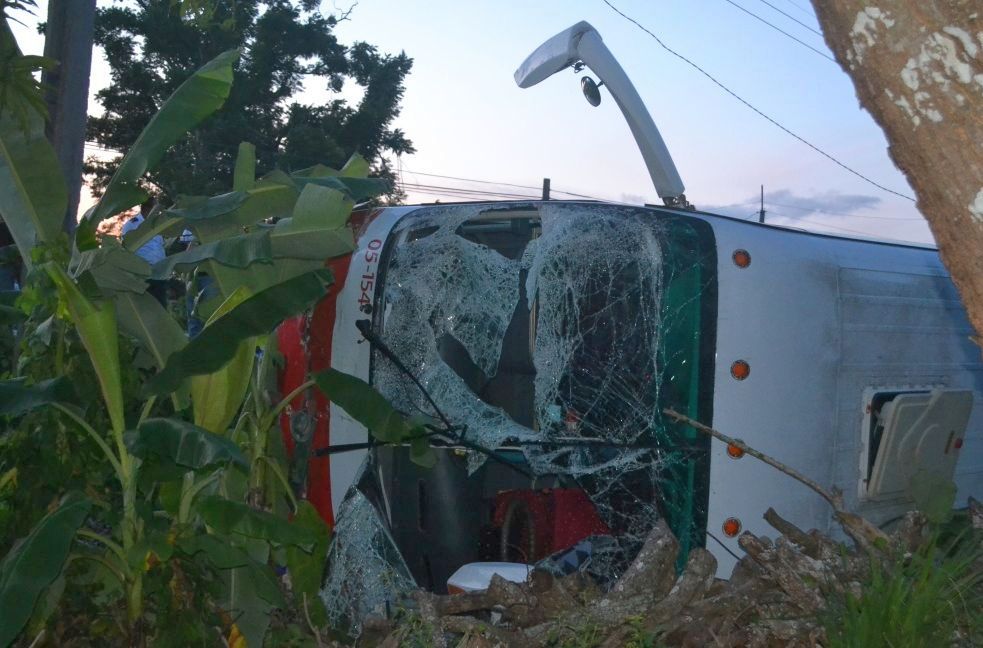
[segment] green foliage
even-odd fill
[[[331,369],[327,369],[317,374],[314,379],[318,387],[330,401],[343,409],[353,418],[366,427],[373,436],[384,442],[400,442],[409,434],[410,426],[404,417],[398,412],[369,384],[353,376]]]
[[[197,471],[219,465],[234,464],[248,470],[248,462],[238,446],[226,437],[220,436],[207,430],[177,419],[152,418],[145,421],[135,430],[127,432],[124,438],[127,449],[135,456],[145,460],[156,458],[163,459],[174,465],[190,470]]]
[[[52,263],[46,263],[44,268],[57,287],[62,301],[67,309],[93,364],[114,431],[119,437],[125,428],[121,370],[118,348],[118,336],[115,311],[109,303],[99,300],[89,300],[62,267]]]
[[[166,279],[176,272],[186,272],[192,270],[204,261],[211,260],[222,265],[235,268],[245,268],[256,262],[272,263],[273,253],[269,230],[216,240],[167,257],[153,267],[152,276],[156,279]]]
[[[317,609],[317,616],[324,617],[320,600],[317,595],[322,583],[330,538],[330,531],[313,506],[308,502],[302,502],[298,508],[291,523],[293,526],[307,530],[315,537],[315,543],[311,551],[307,552],[298,546],[286,546],[286,560],[294,596],[301,599],[306,595],[309,607]]]
[[[832,648],[864,648],[870,646],[890,646],[898,648],[950,645],[957,642],[975,646],[983,639],[983,575],[979,568],[983,555],[978,534],[968,527],[954,542],[942,543],[937,535],[912,555],[898,555],[893,563],[883,564],[874,562],[870,578],[863,586],[859,597],[847,594],[843,601],[835,602],[825,618],[827,637],[826,645]]]
[[[4,19],[0,28],[0,212],[27,265],[31,265],[30,254],[23,254],[39,243],[51,243],[59,236],[67,205],[67,192],[54,151],[45,135],[44,117],[35,104],[44,105],[39,89],[34,83],[27,57],[21,55],[7,23]]]
[[[135,229],[127,233],[123,238],[123,244],[128,250],[135,251],[154,237],[160,235],[179,235],[186,226],[190,226],[195,221],[211,219],[229,213],[243,205],[251,197],[241,190],[211,197],[191,196],[180,196],[175,207],[166,210],[156,209]]]
[[[19,125],[23,131],[29,130],[32,121],[47,118],[47,108],[43,96],[43,88],[36,76],[37,72],[48,70],[54,67],[56,61],[40,56],[26,56],[22,55],[9,29],[7,21],[8,9],[30,11],[30,6],[36,6],[33,0],[1,0],[0,7],[4,16],[3,26],[0,30],[0,111]]]
[[[6,381],[0,381],[0,416],[6,416],[13,417],[22,415],[32,410],[58,402],[65,403],[74,401],[75,397],[70,382],[62,377],[42,381],[32,385],[26,385],[24,377]]]
[[[0,646],[7,646],[14,640],[31,615],[35,602],[42,591],[58,577],[68,554],[75,532],[87,516],[91,507],[91,501],[76,494],[70,494],[65,497],[58,508],[44,517],[25,539],[8,553],[0,563]]]
[[[138,293],[122,292],[115,295],[113,300],[116,308],[120,330],[139,342],[142,347],[151,354],[157,367],[162,369],[168,357],[187,343],[186,336],[177,323],[157,300],[145,292]]]
[[[116,172],[102,201],[92,210],[74,242],[54,229],[61,178],[36,127],[29,151],[9,147],[0,115],[0,206],[29,267],[24,290],[14,299],[2,296],[3,316],[14,320],[17,351],[0,386],[0,549],[6,556],[0,571],[0,603],[16,596],[17,602],[0,610],[0,647],[18,636],[30,616],[30,632],[48,629],[53,643],[96,645],[213,645],[239,631],[253,645],[262,646],[273,611],[299,603],[286,598],[272,565],[288,562],[296,592],[312,597],[319,583],[330,535],[310,504],[299,502],[285,476],[285,458],[276,423],[286,402],[271,402],[268,381],[276,354],[270,332],[286,317],[304,311],[325,294],[332,275],[322,266],[326,256],[351,250],[353,243],[347,222],[353,202],[382,189],[379,181],[365,180],[369,164],[356,155],[339,171],[319,166],[296,176],[278,172],[256,182],[253,148],[241,146],[233,192],[213,197],[186,197],[172,210],[159,210],[121,244],[92,237],[96,222],[140,201],[146,172],[185,130],[217,108],[228,91],[235,54],[230,52],[205,65],[165,101]],[[204,264],[217,277],[223,301],[201,335],[189,342],[178,322],[145,291],[152,269],[132,252],[153,235],[177,233],[189,225],[206,244],[191,254],[176,255],[154,270],[160,278]],[[86,492],[85,509],[77,519],[51,512],[63,492],[75,489]],[[307,634],[307,623],[295,612],[298,623],[277,624],[279,632]],[[324,613],[315,597],[310,614],[321,620]],[[29,541],[13,546],[13,539],[26,533]],[[282,217],[278,224],[263,222],[270,216]]]
[[[280,517],[263,511],[256,510],[245,504],[233,501],[217,496],[207,496],[199,503],[197,509],[203,520],[221,533],[268,541],[273,543],[296,546],[306,552],[311,552],[319,538],[317,532],[305,526],[284,524]]]
[[[142,258],[120,246],[114,239],[108,238],[100,247],[80,253],[70,270],[73,276],[81,279],[84,275],[93,282],[102,294],[108,297],[121,293],[142,294],[146,289],[146,282],[151,273],[149,264]]]
[[[128,148],[111,178],[107,181],[102,197],[85,215],[76,232],[76,245],[82,250],[96,247],[95,228],[102,220],[143,202],[149,196],[138,184],[157,163],[168,149],[191,129],[222,106],[229,94],[232,84],[233,66],[239,57],[239,50],[230,50],[220,54],[203,65],[171,94]]]
[[[429,442],[426,429],[421,425],[413,424],[391,406],[372,386],[358,378],[332,369],[327,369],[314,376],[315,384],[330,401],[343,409],[353,418],[366,427],[375,438],[384,443],[410,443],[410,459],[419,465],[429,468],[436,464],[436,456]]]
[[[158,394],[174,391],[185,377],[207,374],[216,371],[233,358],[240,342],[253,337],[270,333],[274,327],[285,319],[304,311],[325,295],[333,277],[328,269],[319,269],[291,279],[250,297],[215,321],[185,347],[170,356],[164,369],[146,384],[147,393]]]
[[[97,11],[96,42],[105,49],[114,81],[97,95],[105,115],[90,119],[89,138],[113,150],[127,150],[161,103],[190,72],[227,49],[244,48],[243,58],[237,69],[238,80],[223,109],[192,134],[182,139],[149,175],[150,182],[173,200],[180,194],[212,195],[232,185],[237,146],[243,141],[253,142],[256,171],[262,175],[274,169],[298,170],[321,162],[339,168],[355,151],[362,153],[381,174],[388,175],[382,155],[414,152],[411,143],[399,129],[392,128],[412,62],[405,54],[390,56],[363,42],[346,47],[334,36],[335,18],[318,13],[316,2],[243,0],[220,2],[154,0],[131,6],[112,5]],[[332,96],[311,106],[295,102],[295,95],[303,88],[325,88]],[[338,95],[347,83],[364,89],[363,100],[353,106]],[[88,162],[100,186],[109,179],[114,163]]]

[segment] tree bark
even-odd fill
[[[75,230],[80,199],[90,73],[93,44],[96,0],[50,0],[48,7],[44,55],[58,62],[57,67],[43,74],[42,81],[49,89],[46,99],[49,113],[48,136],[54,147],[68,188],[68,207],[65,215],[64,230],[70,233]]]
[[[812,0],[827,43],[854,84],[861,105],[868,110],[887,135],[891,159],[905,173],[916,194],[918,208],[927,219],[944,262],[953,278],[977,335],[977,345],[983,341],[983,169],[983,57],[983,7],[978,0]]]

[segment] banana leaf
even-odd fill
[[[24,377],[0,382],[0,416],[19,416],[35,409],[54,403],[70,403],[75,402],[75,394],[70,382],[64,376],[52,379],[45,380],[32,385],[26,385]]]
[[[213,261],[227,267],[245,268],[254,263],[272,263],[273,251],[270,239],[270,231],[266,230],[222,239],[194,247],[186,251],[168,256],[153,266],[152,279],[167,279],[176,271],[189,271],[205,261]]]
[[[148,195],[138,185],[140,180],[161,158],[167,150],[190,130],[221,107],[229,94],[233,80],[233,67],[240,55],[239,50],[231,50],[221,54],[198,70],[177,89],[164,103],[124,157],[99,202],[87,212],[76,233],[76,244],[80,250],[96,248],[95,228],[100,222],[145,200]]]
[[[22,119],[17,119],[11,109],[0,111],[0,212],[20,252],[26,267],[31,268],[31,249],[39,243],[52,241],[60,235],[67,208],[67,190],[55,152],[45,135],[44,118],[34,110],[28,110]],[[20,52],[5,19],[0,29],[6,56],[19,56]]]
[[[60,266],[48,261],[43,267],[57,286],[61,300],[66,304],[70,315],[96,372],[104,400],[115,432],[121,435],[125,427],[116,314],[111,304],[101,300],[92,301],[83,294],[79,287]],[[180,385],[179,380],[173,389]]]
[[[237,535],[282,545],[296,546],[306,552],[312,551],[319,538],[318,533],[303,526],[287,524],[283,518],[267,512],[254,509],[244,503],[232,501],[216,495],[201,497],[197,505],[197,511],[206,524],[221,533]]]
[[[357,178],[367,178],[370,172],[370,164],[364,157],[355,152],[349,159],[339,172],[338,176]]]
[[[124,436],[124,441],[131,454],[146,460],[161,459],[171,464],[190,470],[201,470],[218,465],[233,464],[248,470],[248,461],[238,446],[230,439],[212,433],[205,429],[178,419],[152,418],[145,421],[135,430],[128,431]]]
[[[203,554],[212,565],[219,569],[229,569],[248,565],[251,561],[249,555],[243,550],[212,534],[200,534],[185,538],[180,538],[177,542],[177,548],[188,556],[194,556],[199,553]]]
[[[256,293],[269,287],[323,266],[326,259],[349,253],[355,246],[353,233],[347,225],[353,203],[345,194],[336,190],[316,185],[307,185],[297,198],[292,192],[281,198],[293,200],[290,216],[279,220],[274,227],[270,238],[273,256],[277,260],[271,265],[252,265],[247,268],[239,269],[215,262],[209,263],[208,272],[214,276],[222,292],[227,295],[242,285]],[[262,191],[265,183],[292,182],[281,174],[263,180],[254,191]],[[276,185],[283,191],[287,185]]]
[[[164,367],[169,356],[187,344],[187,337],[178,324],[169,313],[154,297],[147,293],[120,293],[114,296],[120,329],[138,341],[153,357],[156,365],[160,368]]]
[[[246,646],[262,646],[270,624],[272,610],[287,606],[272,570],[264,564],[255,561],[244,566],[222,571],[221,575],[225,588],[225,594],[220,603],[235,620],[236,626],[245,640]]]
[[[90,275],[104,296],[110,297],[120,292],[141,294],[147,290],[146,280],[151,277],[151,267],[144,259],[123,247],[114,238],[108,237],[100,247],[79,253],[71,270],[76,278],[86,273]]]
[[[285,550],[287,565],[294,594],[299,600],[305,593],[310,603],[318,600],[317,594],[321,588],[330,540],[330,530],[315,508],[307,501],[301,501],[290,525],[307,529],[316,535],[316,542],[312,551],[306,552],[294,546],[288,546]]]
[[[256,338],[252,337],[239,342],[232,359],[219,369],[209,374],[193,376],[190,381],[195,424],[217,434],[224,434],[231,422],[240,409],[248,389],[255,359]],[[248,298],[250,293],[245,289],[241,289],[232,294],[212,315],[206,323],[205,329]]]
[[[306,185],[302,191],[294,207],[291,217],[280,220],[272,231],[272,246],[274,255],[278,258],[287,258],[313,260],[322,263],[327,259],[352,251],[355,246],[353,232],[346,226],[354,203],[341,192],[317,185]]]
[[[364,157],[355,152],[346,162],[344,166],[339,170],[334,169],[322,164],[316,164],[307,168],[295,171],[293,175],[300,177],[336,177],[359,178],[367,178],[370,172],[370,164]]]
[[[14,641],[31,615],[37,598],[61,573],[76,532],[88,515],[93,503],[80,494],[71,493],[64,498],[58,508],[44,516],[25,538],[13,547],[0,563],[0,647],[6,647]]]
[[[155,210],[135,229],[123,236],[123,246],[134,252],[154,237],[160,235],[179,235],[186,226],[191,223],[220,217],[240,207],[249,198],[245,192],[233,192],[206,198],[198,196],[184,196],[179,198],[175,207],[167,210]]]
[[[292,178],[298,187],[302,188],[308,185],[313,184],[338,190],[344,193],[357,203],[382,194],[389,190],[391,186],[388,180],[377,178],[358,178],[337,176],[309,177],[292,174]]]
[[[151,354],[158,369],[162,369],[170,355],[187,344],[187,337],[177,322],[165,308],[149,293],[118,292],[113,297],[120,330],[139,342],[141,346]],[[187,384],[183,383],[172,394],[176,410],[183,410],[189,405],[189,389]]]
[[[182,349],[171,355],[164,369],[150,380],[144,387],[147,393],[160,394],[172,391],[187,377],[212,373],[220,369],[235,356],[239,343],[250,338],[267,334],[285,319],[304,311],[327,294],[327,288],[333,280],[330,270],[322,268],[293,278],[257,293],[217,319]]]
[[[367,428],[372,435],[383,442],[397,443],[408,437],[411,427],[405,418],[389,404],[387,400],[370,385],[359,378],[328,368],[314,376],[315,383],[326,398],[343,409],[353,418]]]
[[[233,177],[233,187],[234,191],[246,191],[252,188],[255,183],[256,155],[255,145],[248,142],[241,142],[239,146]]]
[[[242,233],[242,228],[253,226],[269,218],[282,218],[290,215],[300,192],[292,182],[285,183],[262,180],[243,194],[247,197],[235,208],[209,219],[188,219],[187,224],[195,233],[200,242],[207,243],[229,236]]]

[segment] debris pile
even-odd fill
[[[812,646],[823,643],[824,631],[820,620],[830,601],[844,600],[848,593],[858,597],[874,561],[917,549],[927,538],[927,519],[918,512],[909,513],[887,539],[888,545],[877,550],[850,548],[816,531],[804,532],[770,509],[764,517],[781,535],[774,541],[745,532],[739,542],[745,553],[728,581],[715,579],[716,561],[708,551],[698,548],[691,550],[684,568],[677,576],[678,542],[664,522],[657,524],[629,568],[609,591],[603,593],[590,578],[580,573],[559,578],[534,570],[526,583],[513,583],[495,575],[486,591],[440,596],[421,591],[414,594],[416,611],[399,622],[375,618],[367,620],[359,645],[389,648],[405,645],[466,648],[587,645],[604,647],[665,645],[680,646]],[[974,502],[971,508],[974,526],[983,528],[983,507]],[[844,521],[844,529],[853,534],[852,521]]]
[[[842,494],[829,490],[769,456],[670,409],[664,413],[681,420],[705,434],[734,445],[792,477],[822,495],[834,509],[834,517],[853,544],[843,544],[815,530],[805,532],[770,508],[763,517],[779,534],[776,542],[745,531],[738,540],[744,552],[728,581],[715,578],[716,560],[706,549],[692,548],[682,570],[677,573],[680,544],[664,521],[656,523],[635,559],[610,589],[604,591],[583,572],[560,577],[534,570],[525,583],[516,583],[494,576],[487,591],[441,596],[421,591],[414,593],[415,611],[400,620],[369,618],[364,625],[359,645],[392,648],[404,645],[425,645],[440,648],[595,646],[606,648],[661,645],[684,646],[815,646],[824,644],[823,617],[836,602],[859,597],[874,568],[889,567],[900,556],[911,556],[930,540],[929,520],[917,511],[909,512],[889,535],[864,518],[843,509]],[[983,505],[969,498],[970,523],[977,532],[983,528]],[[983,545],[976,557],[976,573],[983,573]]]
[[[357,646],[372,647],[426,646],[436,648],[558,648],[563,647],[598,648],[670,646],[827,646],[825,621],[866,595],[875,574],[885,575],[902,566],[901,578],[911,564],[942,568],[936,561],[949,559],[957,544],[938,544],[944,529],[917,510],[908,513],[888,532],[844,508],[842,493],[825,487],[758,450],[668,408],[664,413],[704,434],[737,447],[805,485],[826,499],[849,544],[812,529],[807,533],[769,508],[763,519],[778,532],[776,541],[744,531],[737,541],[743,551],[729,579],[716,579],[717,561],[707,549],[691,547],[680,569],[681,544],[664,520],[657,521],[632,561],[614,582],[603,585],[584,569],[562,576],[538,565],[521,584],[495,575],[486,590],[447,595],[414,590],[392,610],[386,604],[386,617],[363,617]],[[983,598],[983,504],[969,497],[968,529],[957,533],[969,577],[943,572],[946,588],[928,592],[950,613],[957,607],[970,608],[968,618],[953,612],[940,626],[955,645],[978,645],[983,624],[977,605]],[[904,598],[887,603],[905,606]]]

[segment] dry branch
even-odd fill
[[[821,496],[832,506],[836,518],[846,533],[861,547],[868,552],[873,552],[879,547],[887,547],[888,536],[864,518],[848,511],[844,507],[842,495],[837,489],[828,490],[815,481],[783,463],[737,439],[728,436],[670,408],[665,408],[663,413],[673,419],[686,424],[698,431],[740,449],[747,454],[756,458],[803,484]]]

